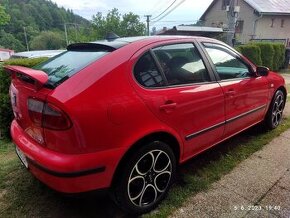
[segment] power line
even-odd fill
[[[151,11],[150,14],[156,14],[160,12],[160,10],[161,10],[172,0],[160,0],[156,3],[158,4],[153,5],[149,11]]]
[[[162,17],[155,21],[152,22],[155,23],[159,21],[165,17],[169,14],[184,2],[186,0],[183,0],[175,6],[164,15]]]
[[[174,0],[166,9],[157,16],[151,19],[152,20],[153,20],[159,17],[165,13],[177,0]]]

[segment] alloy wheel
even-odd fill
[[[137,162],[132,169],[129,178],[127,188],[128,195],[131,202],[136,206],[140,207],[144,207],[149,206],[155,203],[162,194],[166,191],[171,179],[172,171],[172,165],[171,160],[165,152],[161,150],[152,150],[143,155]]]
[[[272,121],[273,127],[277,127],[280,123],[282,118],[282,115],[284,107],[284,97],[282,93],[279,93],[276,97],[274,103],[273,102],[272,115]]]

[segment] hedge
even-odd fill
[[[270,67],[268,68],[273,69],[273,64],[275,51],[272,44],[271,43],[267,43],[259,42],[260,43],[255,43],[255,45],[259,46],[261,51],[261,53],[262,65],[265,66]]]
[[[261,55],[261,51],[259,47],[253,44],[250,44],[246,45],[242,45],[237,47],[237,50],[245,56],[250,60],[257,65],[262,65]]]
[[[10,80],[10,76],[3,70],[3,65],[18,65],[28,67],[32,67],[43,61],[47,60],[47,58],[37,58],[33,59],[14,59],[6,61],[5,62],[0,64],[0,129],[1,135],[2,135],[7,138],[11,137],[10,136],[10,129],[9,127],[11,122],[13,118],[13,113],[11,107],[9,93]]]
[[[284,63],[285,57],[285,47],[283,44],[279,43],[260,42],[256,42],[254,43],[250,43],[246,45],[238,46],[237,49],[239,51],[250,60],[257,65],[262,65],[268,67],[272,70],[277,71],[281,68],[282,68]]]

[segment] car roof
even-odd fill
[[[142,42],[147,41],[149,45],[151,43],[167,40],[186,39],[204,39],[212,41],[218,41],[213,39],[204,37],[196,36],[189,36],[173,35],[175,36],[169,35],[161,35],[159,36],[143,36],[129,37],[125,37],[107,40],[99,40],[87,43],[78,43],[72,44],[67,47],[67,50],[83,49],[96,48],[105,48],[111,50],[115,50],[132,43],[138,42]]]

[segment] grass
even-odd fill
[[[290,69],[283,69],[278,72],[284,74],[290,73]]]

